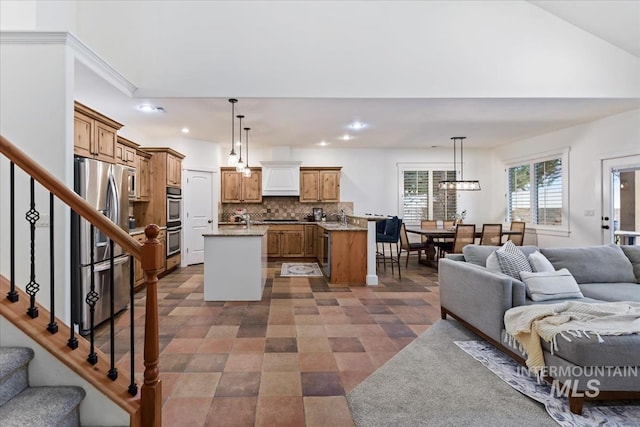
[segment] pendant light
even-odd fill
[[[454,180],[444,180],[439,182],[439,189],[444,190],[471,191],[477,191],[481,189],[478,180],[464,180],[463,171],[463,141],[467,137],[453,137],[451,138],[454,142]],[[460,180],[457,179],[456,160],[456,145],[459,140],[460,144]]]
[[[232,110],[231,119],[232,117],[231,126],[231,150],[228,157],[228,166],[236,166],[238,159],[235,150],[234,126],[234,121],[235,117],[234,108],[235,104],[239,101],[236,99],[228,99],[232,106]]]
[[[245,167],[242,158],[242,140],[241,136],[242,132],[242,120],[244,117],[244,115],[236,115],[239,120],[239,157],[238,161],[236,165],[236,171],[239,172],[244,172]]]
[[[250,170],[248,159],[249,159],[248,152],[249,151],[248,147],[249,143],[249,139],[248,135],[250,128],[246,127],[247,128],[244,128],[246,136],[246,165],[243,173],[244,177],[248,177],[247,178],[251,177],[252,173],[251,168]]]

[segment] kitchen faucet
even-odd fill
[[[345,210],[341,208],[339,211],[339,217],[341,225],[347,225],[346,215],[344,211]]]

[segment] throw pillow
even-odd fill
[[[503,273],[521,281],[520,272],[533,272],[525,254],[511,241],[507,241],[502,247],[495,251],[500,266]]]
[[[528,260],[532,268],[532,272],[554,272],[555,269],[549,260],[542,254],[538,251],[537,251],[530,255],[529,254]]]
[[[494,250],[487,258],[486,261],[486,268],[491,271],[502,272],[502,270],[496,254]]]
[[[526,287],[527,294],[532,301],[544,301],[557,299],[578,298],[584,297],[575,279],[567,269],[564,268],[560,270],[551,272],[521,272],[520,275]]]

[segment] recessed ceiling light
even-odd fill
[[[149,104],[142,104],[137,107],[140,111],[148,113],[159,112],[163,112],[165,111],[163,107],[156,106]]]
[[[317,143],[317,145],[324,146],[330,145],[329,144],[329,143],[325,141],[319,141],[321,142]]]
[[[348,141],[354,138],[354,137],[348,134],[345,134],[341,136],[340,135],[339,139],[344,141]]]
[[[367,124],[357,121],[355,121],[348,126],[348,127],[353,130],[359,130],[363,129],[367,127]]]
[[[189,129],[186,127],[184,127],[181,129],[182,133],[186,133],[185,134],[189,133]]]

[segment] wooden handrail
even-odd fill
[[[69,188],[57,178],[43,168],[4,137],[0,134],[0,152],[16,165],[32,177],[48,190],[73,209],[77,213],[96,226],[117,244],[122,247],[124,251],[129,253],[138,259],[141,259],[142,253],[142,245],[135,240],[125,231],[106,217],[102,215],[81,197]]]

